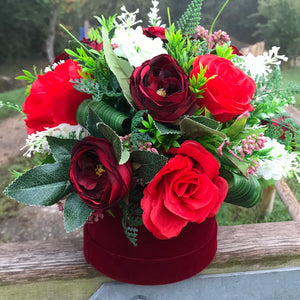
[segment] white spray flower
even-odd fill
[[[55,127],[51,128],[47,128],[43,131],[39,131],[35,133],[28,135],[24,146],[21,150],[27,148],[26,153],[25,151],[24,156],[31,157],[35,152],[44,153],[50,153],[49,145],[47,141],[46,136],[51,136],[60,138],[71,139],[81,139],[89,135],[88,131],[79,125],[71,125],[63,123]]]
[[[273,46],[272,49],[267,52],[266,52],[262,55],[255,56],[251,53],[244,57],[240,57],[240,56],[235,60],[235,64],[245,72],[250,74],[250,76],[254,79],[261,76],[267,76],[270,72],[271,74],[272,70],[271,65],[280,65],[282,60],[283,61],[287,61],[289,59],[284,55],[278,55],[278,50],[279,52],[280,47],[277,47]]]
[[[153,0],[152,2],[153,6],[154,7],[150,8],[150,12],[146,15],[149,17],[149,22],[150,26],[160,26],[165,27],[165,25],[161,25],[161,18],[158,14],[159,8],[158,10],[159,1]]]
[[[137,67],[141,65],[145,61],[151,59],[156,56],[162,54],[167,54],[167,52],[163,46],[163,41],[159,38],[151,39],[153,38],[146,37],[143,33],[142,27],[139,26],[135,29],[130,28],[128,29],[123,27],[117,28],[115,32],[115,36],[111,42],[118,45],[118,46],[114,51],[117,56],[122,57],[127,59],[132,66]]]
[[[267,142],[264,149],[271,148],[272,149],[267,157],[259,160],[259,166],[255,174],[258,178],[262,178],[266,180],[270,180],[273,179],[277,181],[282,178],[286,178],[292,172],[299,173],[299,165],[297,161],[297,154],[293,152],[291,154],[286,150],[284,145],[279,143],[276,139],[271,139],[267,137]]]

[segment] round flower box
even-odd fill
[[[105,214],[104,218],[94,223],[86,223],[84,227],[84,254],[87,261],[97,270],[103,274],[111,278],[119,281],[133,284],[152,285],[167,284],[183,280],[195,275],[208,266],[214,257],[217,249],[217,225],[215,217],[209,218],[199,224],[190,222],[177,237],[166,240],[160,240],[155,237],[143,226],[139,226],[138,231],[138,245],[135,247],[126,237],[121,222],[122,217],[121,211],[114,211],[114,216],[109,214]]]

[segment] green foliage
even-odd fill
[[[221,45],[217,44],[215,49],[217,56],[222,57],[226,59],[231,60],[235,57],[235,54],[233,54],[233,50],[229,45],[225,44]]]
[[[206,78],[205,75],[207,69],[207,65],[204,69],[201,62],[199,62],[200,71],[201,72],[197,74],[197,79],[195,75],[192,76],[192,78],[189,78],[189,86],[192,92],[196,94],[197,96],[197,98],[203,98],[202,94],[203,94],[205,90],[204,86],[209,80],[214,78],[216,75],[211,76],[210,78]]]
[[[121,203],[119,204],[123,211],[122,224],[126,236],[129,240],[134,246],[137,246],[138,236],[138,226],[139,226],[143,225],[142,214],[142,210],[140,204],[140,199],[143,197],[142,192],[137,189],[137,190],[131,193],[130,196],[130,201],[127,205],[123,202],[119,202]]]
[[[81,199],[78,194],[74,193],[72,193],[66,200],[64,206],[64,223],[66,232],[70,232],[84,225],[84,224],[93,211],[93,209],[89,208]]]
[[[201,16],[201,12],[202,4],[203,0],[192,0],[190,4],[188,6],[186,10],[176,23],[176,27],[179,28],[184,35],[193,35],[195,32],[195,28],[200,24]]]
[[[60,162],[53,164],[47,164],[36,167],[28,171],[19,177],[8,186],[4,191],[5,195],[14,199],[21,203],[31,205],[48,206],[57,202],[70,193],[71,189],[69,181],[69,173],[70,163],[66,162]]]
[[[261,77],[256,84],[257,85],[256,94],[254,95],[253,104],[255,104],[255,110],[251,113],[251,117],[261,119],[267,119],[275,114],[284,112],[283,107],[289,104],[294,104],[295,100],[293,95],[300,92],[299,86],[293,84],[288,87],[284,86],[282,78],[280,68],[276,64],[275,69],[270,78]]]
[[[256,15],[262,19],[256,26],[257,28],[255,34],[261,36],[266,41],[266,45],[269,49],[273,45],[280,46],[282,52],[289,56],[290,58],[294,58],[298,56],[300,52],[300,28],[299,24],[300,16],[300,2],[292,0],[266,0],[258,2],[258,11]]]
[[[221,170],[220,175],[225,178],[228,183],[228,192],[224,201],[232,204],[242,206],[247,208],[252,207],[257,204],[261,197],[262,191],[261,185],[254,175],[250,175],[248,179],[245,176],[224,170]]]
[[[136,150],[132,152],[131,153],[130,158],[132,162],[138,164],[140,167],[135,171],[135,175],[138,179],[142,180],[142,182],[146,184],[150,182],[153,178],[167,162],[167,158],[165,156],[152,152],[148,151],[144,151]]]
[[[200,48],[201,42],[197,41],[192,43],[188,37],[183,37],[180,30],[176,31],[173,23],[168,30],[165,31],[166,38],[168,41],[167,45],[167,50],[170,55],[177,60],[180,66],[184,69],[187,74],[189,74],[193,63],[198,53],[198,49]]]
[[[129,79],[133,71],[133,67],[129,64],[129,62],[120,58],[115,55],[112,49],[110,41],[107,30],[104,28],[102,28],[103,40],[103,47],[105,58],[109,67],[116,77],[119,83],[125,98],[126,98],[129,104],[135,109],[135,105],[132,97],[130,92],[129,83]]]
[[[26,75],[22,75],[15,78],[16,79],[20,80],[24,80],[28,82],[27,88],[25,93],[28,95],[29,95],[31,87],[31,85],[36,79],[37,81],[38,74],[36,69],[38,68],[35,66],[33,66],[33,74],[32,74],[28,71],[27,70],[23,70],[23,73]],[[39,75],[43,75],[43,71],[41,69]]]

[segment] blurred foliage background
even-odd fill
[[[116,13],[120,13],[120,7],[124,4],[129,11],[134,11],[138,7],[140,11],[140,18],[146,21],[143,25],[147,27],[147,13],[152,5],[151,0],[112,0],[108,1],[97,0],[2,0],[0,12],[0,64],[14,61],[18,58],[47,58],[47,48],[53,38],[54,55],[61,53],[64,48],[69,37],[58,25],[63,23],[74,35],[79,37],[79,29],[87,19],[92,25],[96,25],[94,15],[103,15],[107,17]],[[234,40],[247,44],[253,44],[258,41],[265,41],[267,48],[275,45],[281,47],[281,52],[289,56],[292,60],[299,55],[300,41],[300,1],[288,0],[230,0],[217,22],[214,30],[220,29],[227,31]],[[170,9],[172,20],[175,21],[185,10],[190,0],[161,0],[159,5],[160,13],[166,25],[167,23],[167,8]],[[209,29],[213,20],[225,1],[217,0],[204,0],[202,7],[202,20],[201,25]]]

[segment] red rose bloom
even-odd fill
[[[169,55],[165,54],[161,54],[151,59],[146,61],[140,66],[135,69],[130,78],[130,89],[134,102],[139,110],[148,110],[149,114],[157,121],[173,123],[182,115],[189,115],[194,113],[196,106],[196,99],[194,94],[190,91],[188,83],[188,78],[183,69],[178,64],[176,60]]]
[[[196,141],[188,141],[183,143],[179,149],[176,156],[170,159],[166,165],[157,173],[153,179],[144,190],[144,196],[141,201],[141,206],[143,210],[143,218],[144,224],[148,230],[159,239],[168,239],[177,236],[183,228],[190,222],[202,223],[206,218],[215,216],[228,191],[228,185],[226,180],[219,176],[219,164],[212,154]]]
[[[193,69],[190,75],[191,79],[193,75],[197,78],[197,77],[200,72],[199,62],[203,67],[207,67],[205,75],[206,78],[216,75],[213,79],[208,80],[204,87],[206,89],[202,95],[204,97],[197,100],[200,107],[205,106],[211,113],[216,120],[224,123],[232,119],[236,116],[240,115],[247,111],[251,111],[254,109],[250,104],[251,101],[256,89],[256,85],[253,79],[245,74],[245,73],[233,64],[230,60],[210,54],[197,57],[193,64]]]
[[[82,77],[77,72],[81,70],[79,64],[70,59],[69,59],[56,67],[54,71],[50,71],[43,75],[39,75],[36,81],[32,84],[29,96],[25,100],[23,107],[23,111],[28,116],[25,120],[28,134],[34,133],[37,131],[43,131],[47,127],[49,128],[57,126],[62,123],[67,123],[71,125],[77,125],[76,116],[77,109],[81,102],[92,96],[78,91],[73,88],[73,83],[70,82],[70,79],[78,79]]]
[[[87,38],[82,38],[81,43],[85,44],[89,46],[99,52],[103,49],[103,42],[99,43],[95,42],[97,41],[92,41],[91,39]]]
[[[113,147],[111,143],[105,139],[97,138],[89,136],[80,141],[73,147],[70,172],[70,181],[73,189],[88,206],[97,210],[106,210],[110,208],[121,200],[129,190],[129,188],[131,181],[132,170],[129,162],[119,165],[114,153]]]
[[[166,28],[157,26],[151,26],[153,27],[143,28],[143,34],[147,36],[147,37],[154,38],[158,37],[159,38],[164,42],[167,42],[166,35],[165,37],[165,32]]]

